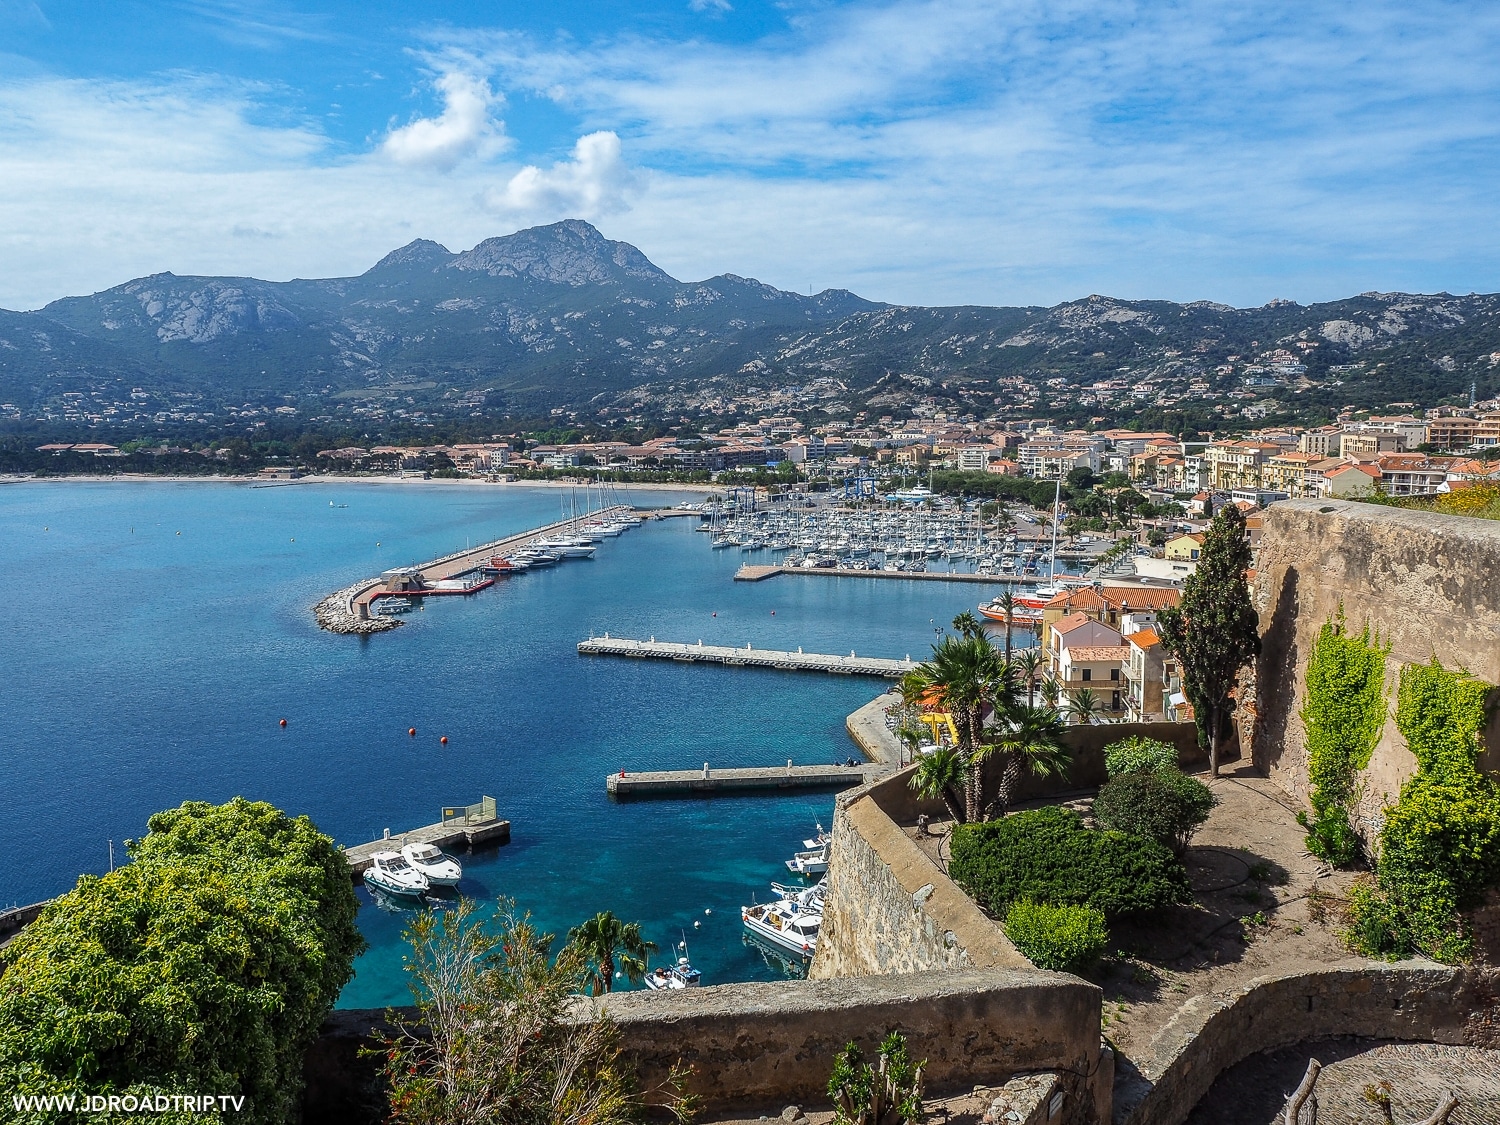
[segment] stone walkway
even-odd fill
[[[1394,1125],[1416,1125],[1432,1113],[1451,1090],[1461,1103],[1449,1118],[1450,1125],[1493,1125],[1500,1120],[1500,1052],[1463,1047],[1413,1043],[1377,1043],[1366,1040],[1336,1040],[1297,1046],[1253,1056],[1222,1074],[1189,1117],[1186,1125],[1276,1125],[1286,1097],[1300,1082],[1312,1057],[1324,1065],[1316,1086],[1319,1125],[1386,1125],[1383,1111],[1364,1096],[1365,1088],[1388,1082]]]

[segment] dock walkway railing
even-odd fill
[[[648,641],[624,638],[613,638],[607,635],[578,642],[577,650],[582,655],[608,655],[790,670],[899,678],[917,667],[908,655],[905,659],[860,657],[851,650],[848,656],[763,649],[754,649],[749,643],[744,648],[702,644],[701,639],[696,645],[674,642],[659,642],[653,637]]]

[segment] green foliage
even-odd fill
[[[1059,806],[1046,806],[990,822],[954,828],[949,873],[962,888],[994,915],[1003,917],[1013,902],[1023,899],[1054,905],[1087,905],[1113,918],[1153,911],[1169,904],[1190,902],[1191,892],[1184,866],[1170,849],[1146,837],[1086,829],[1079,814]]]
[[[1485,721],[1485,702],[1490,686],[1464,673],[1446,670],[1435,660],[1429,665],[1406,665],[1401,673],[1396,716],[1397,725],[1418,762],[1420,772],[1448,777],[1473,774],[1479,749],[1479,733]]]
[[[1052,906],[1023,899],[1012,904],[1005,916],[1004,927],[1006,935],[1022,954],[1038,968],[1067,972],[1085,972],[1097,962],[1107,948],[1109,937],[1104,914],[1088,906]]]
[[[357,905],[345,858],[305,817],[292,819],[270,805],[237,799],[221,807],[195,801],[151,817],[147,837],[128,846],[134,861],[104,877],[84,876],[3,951],[4,974],[0,978],[0,1084],[8,1093],[107,1094],[151,1089],[245,1096],[245,1110],[235,1120],[280,1123],[292,1113],[301,1087],[302,1056],[351,973],[353,958],[364,947],[354,923]]]
[[[1409,665],[1402,670],[1396,721],[1419,765],[1419,772],[1403,786],[1398,804],[1386,810],[1375,887],[1366,887],[1352,898],[1350,942],[1371,957],[1424,955],[1447,963],[1466,959],[1472,944],[1461,914],[1479,904],[1486,888],[1500,884],[1500,787],[1475,769],[1489,686],[1461,672],[1444,670],[1437,662],[1427,665]]]
[[[1135,772],[1178,768],[1178,754],[1176,748],[1162,741],[1139,736],[1133,736],[1112,743],[1104,748],[1106,772],[1112,778]]]
[[[528,916],[516,914],[513,902],[502,901],[491,918],[480,920],[474,901],[465,899],[456,910],[418,913],[406,935],[412,950],[405,963],[418,1011],[414,1020],[390,1013],[396,1029],[381,1044],[390,1102],[390,1121],[398,1125],[450,1125],[455,1122],[499,1121],[540,1125],[625,1125],[640,1118],[645,1107],[621,1054],[620,1032],[605,1014],[577,1007],[577,993],[591,984],[595,970],[585,952],[571,943],[553,960],[547,955],[552,939],[535,931]],[[681,1071],[674,1071],[663,1094],[679,1122],[691,1115],[691,1100],[681,1097]]]
[[[1385,660],[1390,646],[1381,647],[1367,627],[1359,636],[1345,632],[1342,611],[1322,627],[1309,656],[1305,701],[1301,714],[1306,731],[1313,816],[1300,812],[1297,819],[1307,831],[1306,846],[1312,854],[1338,866],[1346,866],[1359,858],[1362,846],[1349,820],[1349,807],[1355,795],[1355,775],[1366,766],[1384,728],[1386,709],[1384,690]]]
[[[925,1117],[922,1105],[922,1074],[925,1064],[912,1062],[905,1036],[893,1030],[881,1043],[877,1064],[873,1066],[865,1061],[857,1043],[850,1041],[836,1057],[827,1088],[834,1107],[834,1123],[838,1125],[918,1125]]]
[[[1209,786],[1172,768],[1125,773],[1112,779],[1101,788],[1092,810],[1100,826],[1108,830],[1148,837],[1180,853],[1185,850],[1192,836],[1208,817],[1217,800]]]
[[[594,995],[612,991],[616,964],[630,982],[639,983],[646,973],[649,955],[657,950],[657,945],[643,937],[639,923],[626,923],[607,910],[568,931],[568,942],[590,967]]]
[[[1233,703],[1230,695],[1241,669],[1260,652],[1258,617],[1250,601],[1246,572],[1252,561],[1243,515],[1235,505],[1227,505],[1209,526],[1195,572],[1185,580],[1180,606],[1163,608],[1157,616],[1158,629],[1167,650],[1182,663],[1184,692],[1194,709],[1200,743],[1209,750],[1211,769],[1217,774],[1221,741],[1228,735]]]

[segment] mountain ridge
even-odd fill
[[[1292,349],[1306,383],[1340,366],[1369,368],[1367,376],[1323,382],[1430,401],[1492,378],[1500,348],[1500,295],[1373,293],[1305,306],[1281,298],[1250,310],[1212,302],[1129,301],[1097,294],[1048,307],[914,306],[871,302],[844,288],[802,295],[728,272],[700,281],[678,282],[631,244],[608,239],[588,222],[574,219],[488,239],[457,253],[430,239],[413,239],[356,276],[269,282],[253,278],[151,274],[87,296],[65,297],[31,313],[0,312],[0,397],[23,414],[102,380],[199,395],[204,402],[351,395],[388,385],[431,382],[437,395],[477,390],[519,408],[575,404],[669,382],[835,379],[858,389],[894,373],[977,386],[1001,383],[1040,392],[1050,382],[1107,382],[1129,370],[1131,382],[1216,379],[1270,348]]]

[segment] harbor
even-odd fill
[[[607,655],[695,663],[711,663],[739,667],[757,667],[788,671],[804,671],[897,679],[916,668],[909,655],[903,659],[860,657],[852,650],[847,656],[753,648],[749,643],[743,648],[725,646],[658,641],[653,637],[646,641],[626,638],[613,638],[607,635],[578,642],[577,650],[580,655]]]
[[[734,581],[757,582],[781,575],[809,575],[877,579],[893,579],[980,584],[1025,586],[1037,584],[1036,576],[997,574],[985,574],[957,571],[858,569],[835,566],[791,566],[774,564],[766,565],[745,564],[741,566],[734,576]]]
[[[789,760],[785,766],[726,768],[712,768],[706,762],[701,770],[627,771],[606,775],[606,791],[612,797],[651,796],[655,797],[717,795],[794,790],[847,789],[873,781],[889,772],[887,767],[869,764],[843,765],[795,765]]]

